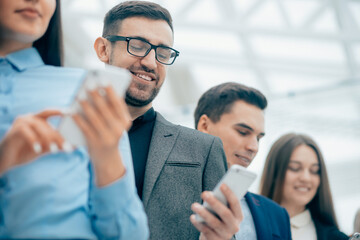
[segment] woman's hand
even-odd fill
[[[129,129],[131,125],[131,118],[125,103],[123,99],[118,98],[112,87],[98,88],[88,92],[89,100],[79,100],[81,106],[84,114],[75,114],[73,117],[75,121],[81,129],[87,141],[88,150],[95,169],[97,185],[102,186],[109,184],[124,175],[126,171],[120,156],[119,147],[119,141],[124,131]]]
[[[47,118],[63,114],[57,110],[46,110],[34,115],[32,114],[18,117],[4,137],[0,144],[0,175],[15,166],[29,162],[42,154],[52,151],[54,152],[63,148],[64,141],[61,135],[46,122]]]

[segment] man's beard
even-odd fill
[[[128,105],[136,107],[142,107],[147,105],[153,101],[154,99],[158,94],[160,90],[160,88],[159,87],[155,87],[151,92],[149,97],[145,99],[142,99],[135,96],[129,91],[129,88],[126,92],[125,101]]]

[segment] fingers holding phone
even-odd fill
[[[213,212],[212,213],[198,203],[194,203],[192,206],[192,210],[201,217],[203,222],[198,221],[193,214],[190,219],[193,224],[201,233],[201,239],[230,239],[239,230],[239,226],[242,220],[243,220],[243,216],[239,201],[235,194],[232,192],[226,184],[222,184],[220,188],[221,191],[225,197],[229,205],[230,206],[225,205],[220,201],[210,192],[205,191],[202,195],[203,200],[206,201],[211,208]],[[216,216],[213,214],[214,212]]]
[[[43,154],[50,152],[55,152],[63,149],[64,144],[64,140],[60,134],[56,130],[51,127],[47,121],[48,118],[52,116],[57,116],[63,114],[57,110],[46,110],[36,114],[31,114],[18,117],[14,122],[12,126],[6,134],[0,144],[0,174],[15,166],[29,162]]]
[[[204,200],[203,206],[197,203],[193,204],[192,209],[197,214],[191,216],[191,221],[198,230],[202,232],[202,237],[206,237],[209,239],[227,239],[230,235],[230,238],[238,231],[239,225],[243,218],[243,216],[240,205],[240,199],[242,199],[250,186],[254,181],[256,177],[256,174],[239,165],[234,164],[231,167],[215,187],[212,193],[208,192],[204,192],[202,196]]]
[[[111,183],[125,174],[125,168],[122,161],[119,149],[119,142],[125,130],[128,130],[131,125],[131,118],[123,98],[131,79],[131,75],[127,70],[116,67],[108,66],[102,70],[90,70],[76,95],[76,98],[70,106],[71,115],[66,115],[62,120],[59,126],[59,132],[72,144],[76,147],[81,146],[87,146],[91,161],[93,162],[96,178],[96,182],[98,186],[104,186]]]
[[[109,151],[114,151],[118,149],[118,144],[123,132],[129,128],[131,124],[131,119],[123,99],[121,99],[115,95],[114,91],[111,86],[107,87],[101,87],[87,92],[88,96],[88,100],[78,100],[82,109],[82,113],[77,113],[73,115],[75,121],[82,131],[86,139],[87,144],[90,153],[93,153],[95,160],[99,157],[96,156]]]
[[[92,163],[93,161],[96,178],[96,182],[98,186],[104,186],[109,184],[123,176],[126,170],[121,158],[119,147],[119,142],[123,132],[129,128],[131,122],[129,114],[123,99],[117,98],[110,99],[108,96],[112,94],[112,87],[107,87],[105,88],[97,88],[87,92],[88,97],[87,100],[79,100],[82,111],[74,114],[73,119],[82,132],[85,138]],[[121,115],[116,111],[121,111]],[[121,108],[115,110],[115,107]]]
[[[64,116],[59,126],[59,131],[65,139],[75,146],[83,146],[87,145],[89,148],[94,150],[102,147],[106,152],[106,148],[110,146],[112,149],[117,144],[123,132],[129,128],[131,124],[130,115],[124,102],[123,97],[130,82],[131,76],[127,70],[111,66],[107,66],[105,69],[89,70],[77,93],[75,98],[69,109],[72,114]]]

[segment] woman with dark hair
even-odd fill
[[[290,217],[292,236],[294,240],[317,240],[336,240],[349,239],[346,235],[339,231],[336,219],[324,160],[321,152],[318,146],[309,136],[298,134],[290,133],[279,138],[273,145],[267,157],[262,176],[260,187],[260,194],[265,196],[273,200],[288,210]]]
[[[74,114],[73,118],[82,130],[87,142],[87,149],[81,148],[73,149],[56,130],[58,119],[48,119],[52,117],[58,118],[63,114],[58,110],[49,110],[48,107],[63,108],[69,106],[86,73],[84,70],[59,67],[62,61],[62,45],[60,20],[60,0],[0,0],[0,239],[147,239],[148,235],[146,216],[135,188],[132,162],[128,137],[125,131],[129,126],[131,121],[124,101],[118,98],[110,86],[88,91],[89,101],[78,99],[84,114]],[[106,94],[106,99],[99,94],[99,90]]]

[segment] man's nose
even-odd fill
[[[151,49],[149,53],[144,57],[141,60],[141,64],[152,70],[156,68],[157,66],[156,54],[154,49]]]
[[[252,138],[251,137],[247,143],[247,147],[246,145],[248,151],[250,151],[256,154],[258,151],[259,143],[256,137]]]

